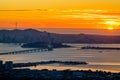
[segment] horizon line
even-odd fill
[[[0,30],[2,30],[7,29],[5,30],[9,29],[7,30],[11,29],[12,30],[18,29],[20,30],[31,29],[36,29],[34,30],[41,29],[73,29],[86,30],[109,30],[107,29],[103,29],[99,28],[101,29],[97,28],[0,28]],[[116,30],[120,30],[120,29],[113,29]]]

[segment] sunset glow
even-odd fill
[[[120,4],[119,6],[120,0],[111,0],[107,1],[103,0],[83,0],[85,1],[77,0],[37,0],[3,0],[1,1],[0,2],[0,25],[1,29],[8,28],[12,29],[15,28],[15,24],[17,21],[18,25],[18,28],[22,29],[25,28],[37,28],[35,29],[42,28],[73,28],[97,29],[106,29],[109,27],[113,27],[113,25],[116,29],[120,29],[119,24],[120,26]]]
[[[115,21],[107,21],[104,23],[112,26],[116,26],[120,24],[119,23]]]
[[[120,0],[0,0],[0,80],[57,80],[120,80]]]

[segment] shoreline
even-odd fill
[[[34,67],[35,66],[29,67],[15,68],[16,69],[25,69],[36,70],[40,70],[45,69],[52,70],[57,69],[55,70],[60,70],[60,71],[68,69],[73,70],[87,70],[98,71],[96,70],[101,71],[102,71],[114,73],[120,73],[120,71],[114,70],[105,69],[99,68],[94,68],[80,67],[70,66],[66,66],[52,65],[41,65]]]

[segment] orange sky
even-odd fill
[[[120,29],[120,0],[0,0],[0,27],[1,29],[8,28],[16,28],[15,24],[17,21],[18,25],[18,28],[58,28],[87,28],[92,29],[90,28],[97,29],[105,29],[110,28],[112,27],[116,29]]]

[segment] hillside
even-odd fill
[[[60,43],[58,42],[67,43],[120,43],[120,36],[109,36],[97,35],[81,34],[59,34],[46,32],[42,32],[37,30],[31,29],[20,30],[16,29],[17,30],[0,30],[0,42],[3,43],[25,43],[40,42],[47,42],[52,39],[54,43],[55,42]]]

